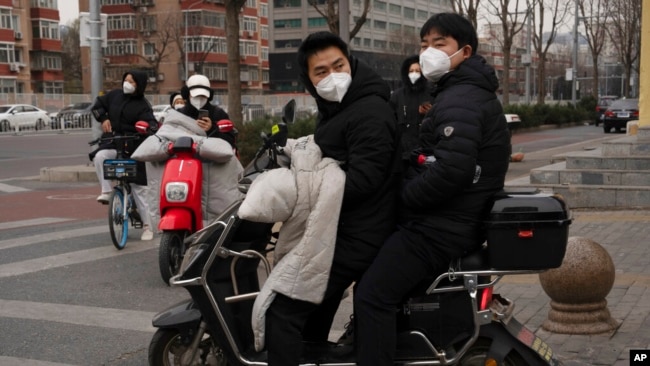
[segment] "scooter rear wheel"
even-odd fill
[[[178,274],[186,249],[183,242],[185,238],[189,233],[184,230],[167,230],[162,232],[159,250],[159,263],[160,273],[163,281],[168,285],[171,277]]]
[[[222,350],[214,344],[212,338],[207,334],[204,336],[199,345],[199,349],[192,360],[183,359],[191,356],[184,354],[190,351],[188,342],[183,343],[183,338],[177,330],[173,329],[158,329],[150,342],[148,359],[150,366],[205,365],[228,366],[228,364]]]
[[[108,219],[110,236],[115,247],[119,250],[123,249],[126,244],[128,236],[128,223],[129,221],[128,216],[125,217],[124,205],[126,204],[124,192],[120,188],[115,187],[112,192],[109,200],[108,209]]]

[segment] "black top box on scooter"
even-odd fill
[[[492,268],[502,270],[545,269],[556,268],[561,265],[566,249],[569,231],[569,226],[572,220],[568,206],[561,195],[541,193],[536,189],[508,190],[497,194],[487,221],[487,240],[489,263]]]

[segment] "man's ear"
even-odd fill
[[[463,48],[462,54],[464,59],[469,59],[467,58],[471,57],[473,51],[471,46],[469,45],[465,45]]]

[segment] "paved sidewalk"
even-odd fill
[[[566,366],[589,365],[604,365],[629,366],[629,349],[650,349],[650,210],[591,211],[582,211],[572,210],[574,220],[570,228],[570,236],[578,236],[590,239],[598,243],[610,254],[615,266],[616,278],[612,289],[607,297],[608,307],[612,317],[621,323],[617,330],[610,333],[597,335],[569,335],[551,333],[540,328],[548,315],[550,299],[543,290],[537,275],[515,276],[505,277],[495,290],[515,302],[515,317],[550,345],[557,356]]]

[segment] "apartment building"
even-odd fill
[[[453,11],[449,0],[371,0],[367,19],[359,31],[349,42],[352,54],[367,63],[395,88],[400,85],[399,69],[403,60],[408,56],[419,52],[420,43],[419,30],[424,23],[433,13]],[[269,24],[271,28],[270,51],[270,63],[271,89],[277,91],[303,91],[304,87],[298,81],[298,66],[296,62],[296,52],[301,42],[308,34],[318,31],[329,30],[327,21],[308,0],[268,0],[271,11]],[[349,22],[351,31],[363,12],[363,0],[349,0]],[[316,6],[324,12],[327,7],[327,0],[316,0]]]
[[[11,102],[10,98],[16,94],[39,93],[50,95],[63,94],[63,77],[61,57],[61,41],[59,31],[59,14],[57,6],[57,0],[0,0],[0,99]]]
[[[188,76],[197,73],[205,74],[212,82],[212,87],[217,94],[225,94],[227,90],[227,71],[226,12],[223,0],[100,0],[100,12],[107,14],[107,41],[103,53],[104,91],[121,86],[122,75],[131,68],[145,69],[149,76],[148,92],[155,94],[165,94],[179,90]],[[242,89],[244,93],[261,93],[269,88],[269,50],[268,5],[266,0],[247,0],[240,16],[240,57]],[[90,92],[90,50],[86,47],[82,49],[83,81],[85,92]],[[79,0],[80,12],[89,12],[89,0]]]

